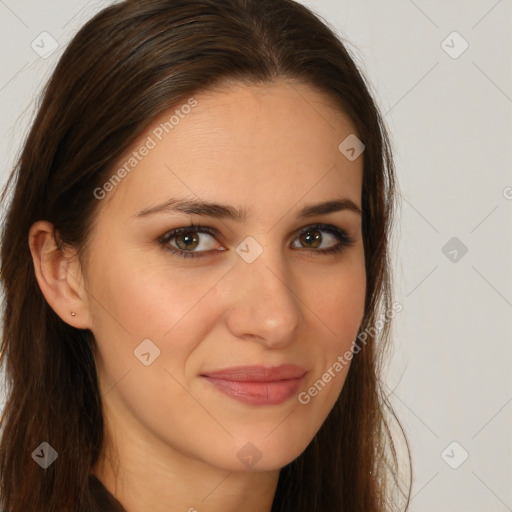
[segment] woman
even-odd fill
[[[5,203],[10,183],[14,187],[2,235],[1,258],[5,302],[2,359],[9,382],[0,457],[2,511],[178,510],[203,511],[397,511],[398,465],[385,413],[390,407],[379,385],[379,363],[392,315],[388,242],[395,190],[391,152],[382,119],[355,64],[333,31],[303,6],[290,0],[140,0],[123,2],[104,9],[81,29],[64,53],[47,86],[39,111],[1,200]]]

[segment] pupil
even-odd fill
[[[177,238],[177,242],[178,246],[185,247],[183,248],[189,247],[193,245],[197,242],[195,239],[195,235],[193,234],[182,234]]]
[[[311,234],[311,231],[309,231],[305,233],[306,243],[310,245],[316,241],[320,239],[320,235],[315,235]]]

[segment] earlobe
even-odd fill
[[[33,260],[35,275],[42,293],[49,304],[62,320],[74,327],[81,329],[90,329],[88,302],[86,292],[82,285],[82,275],[78,258],[73,250],[68,248],[60,250],[53,235],[53,225],[47,221],[36,221],[29,230],[28,241]]]

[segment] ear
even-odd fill
[[[59,250],[53,235],[53,224],[46,221],[38,221],[30,227],[28,241],[33,260],[36,277],[41,290],[48,303],[63,321],[76,328],[87,329],[91,328],[88,296],[83,285],[83,277],[78,258],[74,250],[67,248]],[[72,316],[73,311],[76,315]]]

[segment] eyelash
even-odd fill
[[[203,226],[192,223],[188,226],[175,229],[162,236],[158,240],[165,250],[184,258],[197,257],[202,257],[211,251],[189,252],[177,249],[169,245],[169,241],[181,234],[190,232],[197,233],[206,233],[215,238],[217,234],[216,230]],[[312,252],[323,254],[327,254],[338,253],[343,249],[352,245],[356,241],[348,235],[346,231],[331,225],[319,223],[304,227],[299,233],[298,236],[309,230],[314,230],[325,231],[339,239],[339,243],[333,248],[317,250],[313,249]]]

